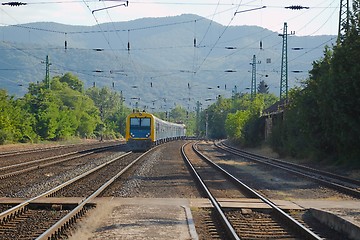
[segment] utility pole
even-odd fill
[[[251,99],[253,100],[256,96],[256,63],[257,65],[256,60],[256,55],[253,55],[253,60],[251,64],[252,66],[252,74],[251,91]]]
[[[340,4],[339,19],[338,33],[337,44],[340,44],[344,37],[348,34],[350,26],[350,3],[349,5],[350,0],[340,0]]]
[[[200,134],[200,110],[201,104],[198,100],[196,103],[196,135],[199,136]]]
[[[46,67],[45,82],[47,88],[50,89],[50,72],[49,67],[51,64],[49,61],[49,57],[47,54],[45,63]]]
[[[288,70],[287,51],[287,24],[286,22],[284,23],[283,34],[279,34],[280,37],[281,35],[283,39],[282,44],[282,55],[281,70],[280,89],[280,100],[289,98],[288,97]]]
[[[237,90],[237,86],[235,85],[232,91],[232,97],[234,101],[237,96],[238,91]]]
[[[206,109],[206,114],[205,118],[206,116],[205,123],[205,139],[208,140],[208,113]]]

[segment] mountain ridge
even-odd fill
[[[0,27],[2,38],[0,45],[2,69],[0,73],[0,88],[6,88],[11,95],[20,96],[26,92],[26,87],[30,82],[43,81],[45,74],[45,66],[42,62],[48,54],[51,63],[50,70],[51,76],[72,72],[85,82],[86,88],[94,85],[112,87],[114,82],[114,90],[124,92],[127,105],[135,105],[134,98],[141,99],[137,104],[158,109],[168,109],[178,103],[192,110],[197,100],[206,104],[205,99],[214,99],[219,95],[230,97],[233,90],[244,91],[251,85],[251,64],[254,55],[256,56],[257,74],[257,81],[265,80],[269,84],[271,92],[278,94],[279,90],[282,39],[275,32],[256,26],[233,26],[227,27],[197,15],[185,14],[176,17],[152,18],[143,18],[126,22],[106,23],[90,26],[69,25],[57,23],[28,23],[25,28],[12,26]],[[312,62],[321,58],[323,54],[324,46],[333,44],[337,39],[333,36],[288,36],[289,86],[299,85],[301,80],[305,78]],[[303,48],[303,51],[291,51],[295,48]],[[299,76],[291,71],[302,72]],[[42,28],[47,30],[36,30]],[[65,40],[67,45],[65,50]]]

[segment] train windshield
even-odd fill
[[[151,128],[151,119],[149,118],[130,118],[130,134],[132,138],[147,138],[150,136]]]

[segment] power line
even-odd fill
[[[197,73],[205,62],[210,55],[214,48],[222,37],[230,25],[233,20],[235,16],[235,14],[234,14],[228,24],[222,32],[211,48],[208,53],[205,57],[201,63],[198,67],[194,72]],[[237,10],[240,8],[242,0],[241,1],[238,5]]]

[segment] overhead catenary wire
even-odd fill
[[[167,47],[163,46],[159,47],[148,47],[136,46],[138,47],[131,46],[131,51],[144,50],[152,50],[169,48],[188,47],[186,46],[179,46],[171,45],[171,44]],[[129,29],[114,29],[116,28],[110,29],[105,29],[103,28],[98,31],[95,31],[99,33],[104,32],[108,33],[113,32],[117,33],[121,31],[128,31],[129,33]],[[217,48],[219,43],[221,43],[220,39],[216,45],[213,44],[200,46],[199,41],[197,41],[197,45],[200,49],[200,47],[213,49]],[[150,26],[151,28],[147,26],[134,29],[130,29],[130,31],[140,31],[146,29],[153,29],[162,26],[158,25],[157,26],[153,25],[155,26]],[[108,50],[113,51],[118,57],[118,53],[116,53],[120,50],[112,45],[112,43]],[[83,32],[79,31],[79,33],[73,32],[75,33],[63,33],[65,32],[58,31],[58,33],[69,34],[83,34]],[[240,51],[236,53],[235,54],[241,53],[241,49],[239,47]],[[247,49],[252,46],[250,45],[249,44],[248,48],[244,48],[242,49]],[[97,23],[97,25],[102,25],[99,23]],[[194,34],[195,36],[196,34],[196,30]],[[201,35],[197,35],[198,38]],[[72,49],[69,46],[68,49]],[[204,70],[202,66],[201,70]],[[200,21],[201,19],[197,20]],[[194,22],[193,20],[190,21]],[[123,50],[124,49],[119,49],[121,50]],[[205,39],[204,36],[203,39]],[[129,39],[128,42],[130,42]],[[211,52],[208,53],[211,54]],[[126,46],[125,49],[126,51]]]
[[[107,44],[111,50],[116,59],[118,60],[118,56],[115,51],[111,44],[109,39],[105,34],[106,32],[110,32],[108,31],[104,31],[101,26],[97,18],[94,13],[90,7],[86,2],[87,1],[83,0],[83,2],[91,13],[97,25],[96,25],[100,30],[100,34],[101,32]],[[120,66],[121,68],[124,66]],[[117,60],[116,62],[118,62]]]
[[[235,13],[230,20],[228,24],[224,29],[213,45],[210,49],[208,53],[203,60],[196,69],[195,72],[195,73],[199,71],[202,66],[210,55],[214,48],[222,37],[230,25],[233,20],[235,16]],[[241,0],[239,4],[238,3],[237,11],[240,8],[242,0]]]
[[[318,18],[319,18],[321,14],[325,12],[325,10],[330,8],[334,2],[338,2],[337,0],[333,0],[327,7],[327,8],[322,9],[320,13],[316,15],[311,19],[307,22],[305,23],[303,27],[297,30],[297,32],[300,31],[308,26]],[[332,12],[329,15],[327,19],[319,28],[309,35],[312,35],[319,31],[329,20],[335,13],[338,9],[339,8],[334,8]],[[340,7],[339,4],[338,6]]]
[[[211,21],[210,21],[208,26],[200,42],[199,43],[200,46],[207,35],[212,24],[218,8],[220,3],[220,0],[218,0],[218,3],[217,4],[213,15]]]
[[[119,29],[107,30],[103,30],[81,31],[70,31],[66,33],[69,34],[87,34],[103,32],[119,32],[123,31],[125,32],[129,30],[134,31],[138,31],[147,29],[164,27],[174,25],[180,24],[184,24],[195,21],[193,20],[188,20],[190,21],[174,22],[176,23],[161,24],[150,26],[141,27],[128,29]],[[16,27],[32,29],[33,30],[46,31],[63,34],[65,32],[52,29],[48,29],[36,28],[28,26],[18,25],[12,25],[10,26]],[[321,7],[317,6],[311,7],[312,9],[316,8],[329,9],[331,5],[329,5],[325,7]],[[195,20],[199,21],[207,18],[199,17],[199,18]],[[210,17],[213,18],[214,14],[211,15],[206,17]],[[228,11],[235,8],[233,6],[233,8],[224,11]],[[218,12],[215,14],[219,14],[223,12]],[[289,19],[285,21],[289,22],[291,20]],[[9,26],[11,25],[3,24],[5,26]],[[86,6],[90,9],[89,5]],[[269,8],[269,5],[265,7]],[[198,40],[199,45],[202,40],[199,42]],[[73,1],[76,2],[80,2],[78,1]],[[283,6],[280,8],[284,8]],[[221,5],[220,2],[219,5]],[[85,1],[88,2],[90,1]],[[263,7],[258,7],[261,8]]]

